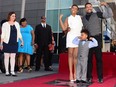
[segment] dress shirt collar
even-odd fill
[[[42,27],[46,27],[46,23],[41,23]]]

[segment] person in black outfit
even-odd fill
[[[66,40],[67,32],[69,31],[63,31],[61,34],[60,38],[59,42],[60,40],[59,45],[59,53],[64,53],[68,51],[68,49],[66,47]]]
[[[104,7],[105,8],[103,12],[97,12],[95,13],[91,10],[93,10],[92,4],[90,3],[86,3],[85,6],[86,14],[83,18],[83,24],[85,29],[88,29],[89,33],[90,31],[90,36],[94,37],[98,42],[98,46],[94,48],[92,48],[89,50],[88,61],[87,75],[88,81],[89,82],[91,83],[92,81],[92,68],[93,64],[92,62],[93,58],[93,54],[95,54],[96,61],[97,65],[97,72],[98,78],[98,82],[101,83],[103,82],[103,73],[102,58],[102,37],[101,22],[100,18],[109,18],[113,16],[113,14],[111,8],[106,4],[108,3],[102,2],[100,3],[102,7],[103,5]]]
[[[2,73],[5,73],[4,60],[4,54],[2,50],[0,50],[0,69]],[[5,19],[0,22],[1,24],[1,28],[3,24],[3,23],[7,22],[7,20]],[[1,40],[1,36],[2,30],[0,28],[0,42]]]
[[[45,68],[45,71],[52,71],[49,67],[49,47],[51,46],[52,42],[52,35],[51,26],[47,24],[46,25],[46,20],[45,16],[42,16],[41,19],[41,23],[40,24],[36,26],[35,31],[35,42],[37,50],[36,54],[37,52],[36,63],[36,67],[35,71],[39,71],[40,67],[41,60],[42,54],[44,55],[43,59]]]
[[[115,52],[116,54],[116,40],[113,40],[110,47],[110,52]]]

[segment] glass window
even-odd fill
[[[69,9],[71,6],[73,2],[73,0],[46,0],[46,12],[47,22],[50,26],[51,24],[52,29],[54,33],[58,33],[58,31],[63,31],[60,29],[59,22],[59,15],[61,14],[65,15],[63,17],[63,22],[67,16],[68,17],[70,13],[70,9]]]
[[[57,32],[58,26],[58,10],[48,10],[47,13],[47,22],[50,26],[51,25],[52,30],[53,32]]]
[[[72,1],[74,0],[60,0],[60,6],[61,10],[63,8],[70,8],[72,4]]]
[[[54,9],[58,9],[59,7],[59,0],[46,0],[46,7],[47,9],[46,10]]]
[[[60,12],[60,14],[63,14],[63,19],[62,17],[63,22],[64,22],[66,18],[70,15],[70,9],[61,9]],[[61,27],[60,26],[60,31],[62,31]]]

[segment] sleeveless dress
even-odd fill
[[[73,42],[74,38],[78,36],[81,36],[82,25],[83,26],[81,17],[78,15],[75,16],[75,17],[71,15],[68,17],[68,27],[70,27],[70,30],[67,34],[66,42],[66,46],[67,48],[72,47],[70,48],[77,47],[79,46],[75,44],[73,44]]]
[[[15,26],[16,25],[10,25],[10,36],[8,44],[3,42],[3,52],[8,53],[17,53],[18,49],[17,35],[17,30]]]
[[[30,25],[28,25],[25,27],[20,29],[24,43],[24,46],[21,46],[21,41],[19,39],[18,46],[18,52],[21,53],[26,53],[32,55],[33,53],[33,46],[31,45],[32,41],[32,37],[31,32],[33,29]]]

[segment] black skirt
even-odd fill
[[[15,25],[11,26],[10,25],[11,31],[10,32],[10,36],[8,44],[7,43],[3,43],[3,52],[8,53],[17,53],[18,49],[17,35],[17,30],[15,26]]]

